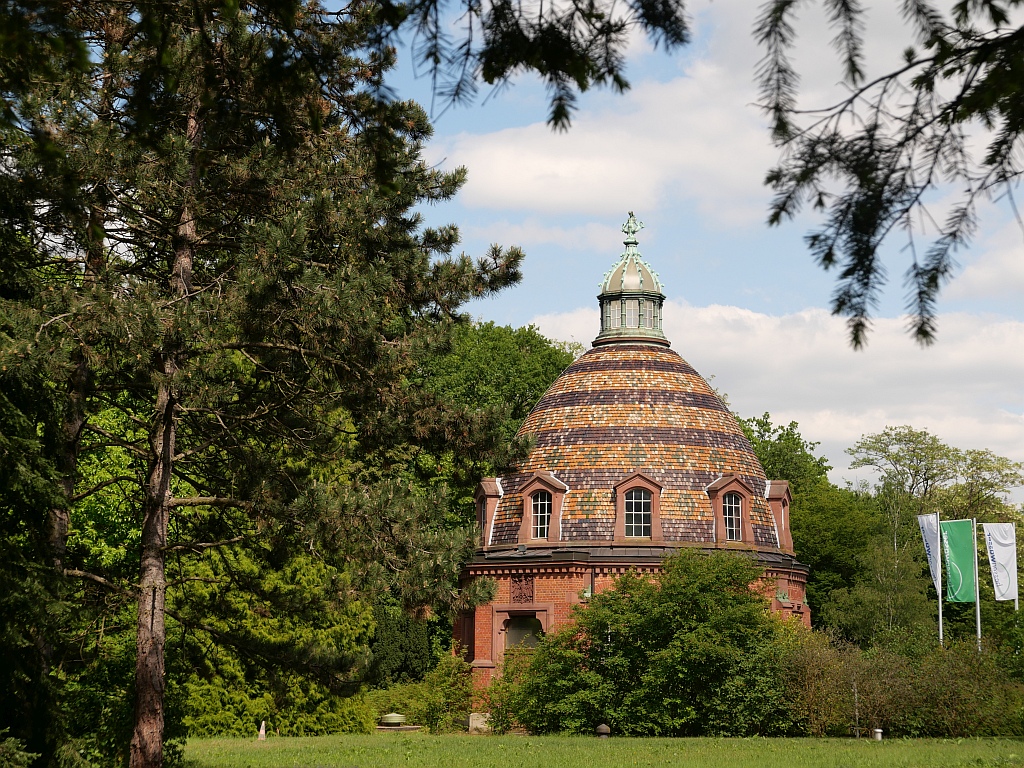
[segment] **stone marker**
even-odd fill
[[[261,721],[261,724],[259,729],[258,740],[262,741],[266,739],[266,732],[265,721]]]

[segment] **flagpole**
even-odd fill
[[[978,562],[977,541],[977,522],[976,518],[972,518],[972,529],[974,533],[973,541],[974,547],[975,581],[976,626],[978,651],[981,652],[981,623],[980,600],[980,575]]]
[[[943,621],[943,598],[942,591],[943,587],[942,576],[943,559],[942,556],[940,511],[936,510],[935,514],[936,522],[936,543],[935,556],[937,559],[937,587],[938,609],[938,634],[940,646],[944,646]]]

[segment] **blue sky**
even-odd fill
[[[759,54],[750,34],[756,5],[746,0],[696,0],[689,4],[696,39],[685,51],[670,55],[655,51],[639,36],[632,40],[627,75],[633,87],[625,95],[601,90],[582,95],[571,130],[555,134],[546,125],[547,104],[543,86],[527,77],[471,106],[435,111],[435,137],[426,148],[427,159],[446,168],[466,165],[470,179],[456,201],[424,210],[428,223],[458,223],[466,252],[478,256],[492,242],[521,245],[527,253],[522,284],[497,297],[473,303],[468,310],[478,318],[516,326],[535,322],[548,336],[589,344],[597,332],[596,287],[622,250],[620,227],[630,209],[647,225],[639,236],[641,253],[662,277],[667,295],[666,329],[674,348],[718,388],[742,416],[770,412],[777,422],[799,421],[804,437],[821,443],[838,480],[868,478],[848,470],[844,450],[862,435],[903,423],[927,429],[955,446],[988,449],[1024,462],[1024,236],[1009,207],[996,201],[983,211],[982,227],[972,249],[960,255],[959,277],[943,293],[938,343],[922,350],[905,334],[903,274],[909,260],[896,240],[888,250],[889,283],[866,351],[850,350],[843,322],[827,312],[834,277],[813,265],[802,238],[815,221],[810,215],[771,230],[764,224],[770,194],[760,183],[777,156],[757,108],[753,72]],[[821,105],[836,95],[839,72],[820,10],[808,5],[797,58],[807,103]],[[878,71],[896,62],[908,38],[890,2],[869,14],[867,60]],[[430,105],[430,80],[413,77],[407,51],[402,51],[402,68],[392,83],[400,95]],[[940,220],[954,190],[937,190],[932,211]]]

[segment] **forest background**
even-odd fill
[[[573,353],[528,330],[469,326],[459,307],[517,281],[522,252],[496,247],[477,260],[455,255],[455,227],[423,227],[416,207],[450,198],[466,171],[439,172],[420,158],[430,126],[418,105],[388,99],[385,76],[394,59],[386,34],[409,19],[430,27],[433,6],[353,5],[339,11],[281,1],[241,6],[228,3],[17,3],[5,7],[3,118],[0,446],[2,725],[43,763],[160,765],[184,734],[253,728],[255,718],[276,722],[283,733],[363,728],[369,712],[352,694],[364,687],[423,675],[441,655],[446,616],[488,595],[458,590],[457,573],[474,540],[463,501],[473,482],[516,458],[514,426]],[[1019,470],[991,455],[954,453],[938,462],[958,467],[927,483],[885,502],[882,490],[850,489],[832,505],[863,503],[870,536],[842,542],[852,561],[821,540],[806,549],[827,582],[811,585],[821,616],[860,617],[836,629],[862,645],[922,625],[921,578],[908,554],[907,509],[938,499],[997,517],[1010,515],[1000,496]],[[468,79],[499,80],[525,66],[540,72],[552,89],[552,121],[562,124],[571,111],[573,91],[601,83],[624,84],[615,51],[636,22],[669,48],[688,39],[681,6],[640,4],[612,23],[577,27],[579,8],[523,30],[521,17],[494,17],[485,48],[468,50]],[[764,421],[750,425],[759,450],[801,439]],[[882,539],[893,542],[892,567],[871,571]],[[1003,647],[1016,643],[1011,620],[992,620]],[[809,499],[834,489],[807,481]],[[612,44],[604,60],[593,52],[601,39]],[[508,375],[496,380],[502,356],[509,356]],[[484,369],[500,386],[473,380]]]

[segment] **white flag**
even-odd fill
[[[1016,600],[1018,596],[1016,556],[1015,525],[1011,523],[983,523],[984,532],[991,570],[996,600]]]
[[[938,542],[937,515],[918,515],[917,517],[921,531],[925,550],[934,585],[937,593],[941,591],[939,570],[940,566],[936,549]]]

